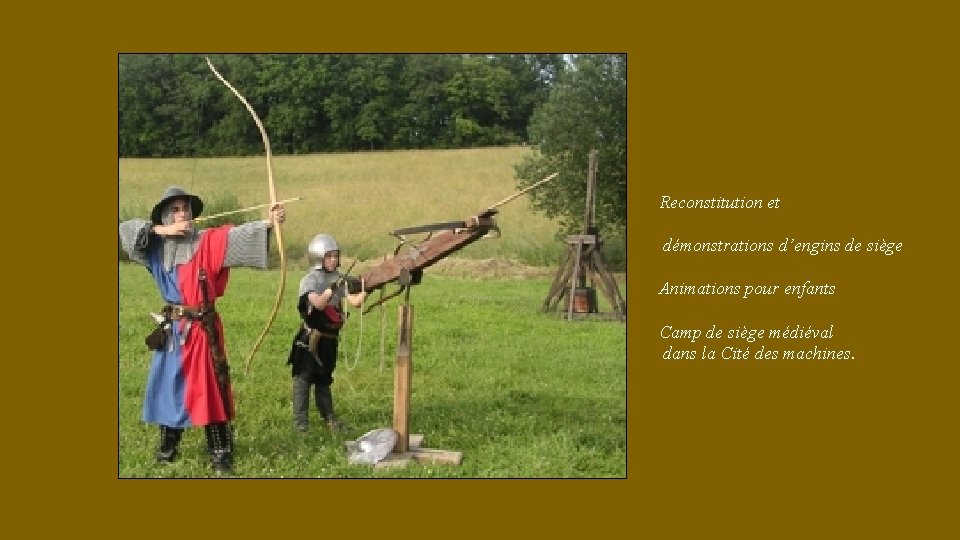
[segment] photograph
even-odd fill
[[[122,53],[118,55],[118,479],[189,478],[269,479],[384,478],[463,479],[627,479],[627,53],[485,53]]]

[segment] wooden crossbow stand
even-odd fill
[[[494,231],[500,233],[493,216],[498,212],[497,208],[523,194],[556,177],[558,173],[553,174],[474,215],[461,221],[448,222],[396,230],[391,233],[402,241],[393,257],[360,275],[367,293],[384,287],[394,282],[400,287],[397,291],[380,299],[366,308],[365,312],[393,297],[405,291],[404,301],[398,308],[398,342],[394,373],[394,403],[393,428],[397,434],[397,440],[392,453],[375,465],[379,468],[404,466],[413,461],[420,463],[460,465],[463,453],[456,451],[422,448],[423,435],[409,433],[409,412],[412,377],[414,309],[409,300],[410,287],[418,282],[422,270]],[[401,251],[405,243],[405,234],[431,233],[426,240]]]
[[[405,466],[414,461],[419,463],[460,465],[463,452],[420,447],[424,437],[420,434],[409,434],[409,413],[412,377],[412,344],[414,312],[413,307],[409,302],[409,287],[412,281],[412,276],[406,268],[401,268],[398,283],[406,290],[404,301],[398,308],[398,342],[394,373],[394,399],[393,428],[397,435],[397,441],[392,452],[374,466],[378,468]]]

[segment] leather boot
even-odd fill
[[[321,416],[328,428],[332,431],[339,432],[345,431],[350,428],[344,423],[339,420],[334,411],[332,394],[330,386],[326,385],[317,385],[315,391],[316,403]]]
[[[160,445],[155,455],[158,462],[162,462],[169,463],[174,461],[178,453],[178,447],[183,430],[182,428],[176,428],[160,425]]]
[[[307,432],[309,424],[308,418],[309,416],[309,378],[302,375],[297,375],[292,378],[292,399],[294,427],[301,432]]]
[[[226,423],[218,423],[205,426],[208,448],[211,458],[211,464],[214,470],[218,475],[232,473],[232,453],[233,445],[232,430],[230,425]]]

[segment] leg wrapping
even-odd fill
[[[178,448],[183,430],[182,428],[175,428],[162,425],[159,427],[160,433],[160,444],[156,454],[157,461],[168,463],[174,461],[178,453]]]
[[[233,439],[231,426],[226,423],[217,423],[205,426],[205,431],[209,450],[211,458],[211,464],[216,472],[232,472],[232,461]]]

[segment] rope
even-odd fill
[[[384,293],[384,289],[381,287],[380,292],[381,301],[380,306],[380,353],[379,370],[381,374],[384,370],[385,356],[385,309],[382,301]]]
[[[361,306],[358,310],[360,314],[360,317],[356,351],[352,365],[347,358],[348,354],[343,347],[338,348],[338,356],[343,359],[344,368],[352,372],[358,365],[362,350],[364,311]],[[380,347],[379,370],[380,374],[384,371],[385,363],[385,310],[383,302],[379,303],[380,313]],[[382,286],[379,290],[381,301],[385,292]],[[365,292],[365,283],[361,284],[361,292]]]
[[[345,368],[351,371],[355,369],[359,361],[361,355],[363,334],[363,312],[362,307],[358,309],[360,316],[357,344],[355,356],[352,366],[345,357],[344,359],[344,364]],[[361,282],[361,292],[365,292],[365,283]],[[343,356],[347,356],[345,352]]]

